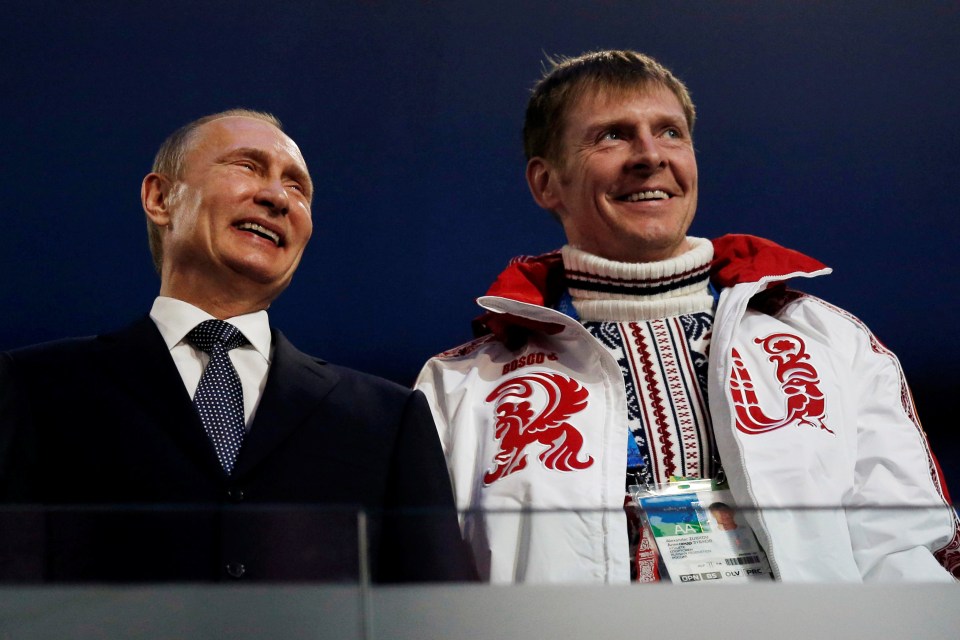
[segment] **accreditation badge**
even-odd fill
[[[664,567],[672,583],[743,583],[753,581],[770,581],[773,577],[767,557],[747,522],[737,511],[730,491],[717,485],[710,480],[690,480],[678,479],[654,490],[634,488],[637,501],[640,506],[644,523],[652,532]]]

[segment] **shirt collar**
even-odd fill
[[[159,296],[155,299],[149,315],[157,326],[168,348],[172,349],[179,344],[183,343],[187,334],[197,325],[205,320],[214,319],[212,315],[189,303],[171,297]],[[260,311],[224,319],[241,331],[253,347],[266,361],[270,363],[270,350],[272,341],[267,310]]]

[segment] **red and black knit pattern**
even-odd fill
[[[680,273],[651,278],[624,278],[594,274],[570,269],[565,271],[566,284],[572,295],[576,296],[584,292],[594,292],[628,296],[648,296],[680,291],[697,285],[704,286],[708,283],[709,264],[694,267]]]
[[[712,315],[706,312],[650,321],[625,323],[601,322],[586,322],[585,326],[617,360],[624,378],[627,401],[628,426],[644,460],[642,479],[649,484],[666,482],[671,476],[696,477],[710,477],[716,473],[712,427],[707,400],[707,352],[712,326]]]

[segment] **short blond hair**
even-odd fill
[[[585,53],[576,57],[547,58],[550,66],[533,88],[527,107],[523,131],[525,158],[541,157],[561,164],[563,157],[562,141],[566,124],[566,116],[576,102],[589,92],[604,90],[621,91],[642,89],[652,85],[660,85],[671,91],[679,100],[691,135],[695,124],[695,108],[687,88],[673,73],[650,56],[631,50],[604,50]]]

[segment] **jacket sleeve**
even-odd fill
[[[448,404],[452,399],[445,391],[443,384],[443,367],[437,363],[435,359],[431,359],[424,366],[414,384],[414,388],[421,392],[425,397],[430,408],[445,455],[449,455],[450,444],[449,439],[449,425],[450,413]]]
[[[414,385],[426,398],[434,420],[450,477],[457,509],[463,510],[477,507],[471,502],[475,495],[475,484],[477,480],[477,460],[482,448],[472,415],[477,411],[471,400],[470,389],[472,368],[470,364],[454,363],[434,357],[423,368]]]
[[[433,581],[477,581],[477,574],[468,545],[462,541],[446,465],[430,410],[421,392],[413,391],[406,404],[391,461],[391,484],[384,516],[384,544],[380,556],[385,559],[375,578],[382,582]]]
[[[857,400],[857,446],[852,495],[847,499],[850,534],[855,559],[865,581],[950,581],[950,574],[960,578],[960,538],[957,515],[951,506],[945,482],[916,414],[911,395],[898,361],[864,326],[854,319],[859,328],[854,359]]]

